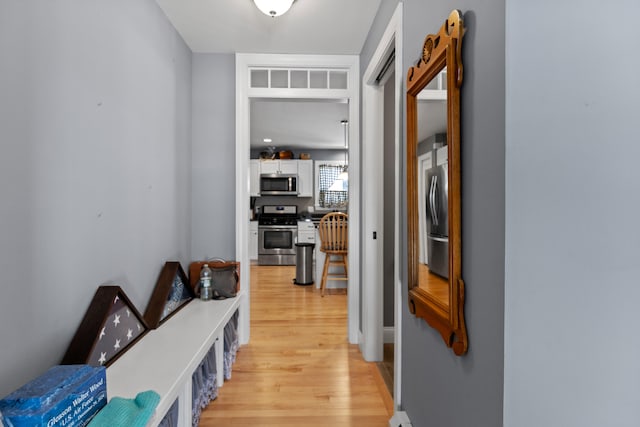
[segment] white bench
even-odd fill
[[[220,388],[223,384],[224,328],[245,297],[242,290],[236,297],[224,300],[203,301],[195,299],[170,318],[158,328],[149,332],[129,350],[106,369],[108,399],[117,396],[133,399],[140,391],[153,390],[160,394],[160,401],[153,416],[148,425],[154,427],[158,425],[177,398],[179,399],[179,427],[190,427],[192,422],[192,375],[211,347],[215,344],[217,383]]]

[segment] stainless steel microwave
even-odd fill
[[[283,174],[262,174],[260,177],[260,196],[273,195],[285,195],[298,196],[298,179],[297,175]]]

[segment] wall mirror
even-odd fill
[[[464,283],[461,276],[460,133],[460,90],[463,78],[461,52],[464,29],[461,12],[453,10],[437,34],[430,34],[425,39],[421,57],[417,64],[407,71],[407,142],[408,264],[409,308],[412,313],[421,318],[438,331],[448,347],[452,348],[456,356],[467,353],[468,343],[464,315]]]

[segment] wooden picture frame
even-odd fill
[[[105,285],[98,288],[60,364],[86,364],[94,366],[109,366],[130,348],[147,333],[149,329],[143,317],[135,307],[120,286],[112,285]]]
[[[155,329],[188,304],[195,296],[194,290],[190,287],[186,275],[179,262],[175,261],[167,261],[161,271],[155,287],[144,314],[144,318],[150,329]]]
[[[464,314],[465,294],[465,284],[462,278],[461,181],[461,166],[460,147],[462,142],[460,121],[461,113],[460,95],[463,78],[462,53],[462,41],[465,30],[461,12],[454,9],[436,34],[429,34],[425,39],[420,59],[415,66],[410,67],[407,74],[406,110],[407,154],[407,170],[408,294],[408,305],[411,313],[425,320],[428,324],[439,332],[444,342],[458,356],[466,354],[468,350],[468,339]],[[441,204],[447,206],[446,222],[441,217],[439,222],[447,224],[448,234],[436,240],[443,242],[436,253],[448,262],[445,268],[436,273],[432,254],[428,254],[429,264],[422,264],[420,251],[419,194],[419,180],[417,147],[419,142],[418,131],[430,118],[419,115],[418,104],[421,99],[432,100],[441,98],[429,93],[432,84],[445,69],[446,82],[444,86],[446,105],[442,106],[446,116],[446,145],[447,161],[444,187],[440,180],[431,181],[430,189],[448,187],[447,201]],[[437,199],[432,191],[431,210],[436,211]],[[431,114],[431,121],[437,115]]]

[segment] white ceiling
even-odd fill
[[[156,0],[159,5],[193,52],[204,53],[276,53],[299,54],[359,54],[365,41],[381,0],[296,0],[289,11],[282,16],[273,18],[265,15],[256,8],[252,0]]]
[[[272,146],[285,149],[344,149],[346,145],[345,127],[340,122],[349,119],[348,102],[275,99],[253,99],[250,106],[250,138],[251,148]],[[273,142],[264,142],[263,138],[270,138]]]
[[[265,15],[256,8],[252,0],[156,0],[159,5],[193,52],[202,53],[270,53],[293,54],[346,54],[359,55],[380,4],[381,0],[296,0],[286,14],[273,18]],[[341,119],[349,119],[347,103],[332,102],[288,101],[264,100],[251,103],[251,147],[256,148],[271,146],[287,149],[332,149],[344,147],[344,129],[340,123]],[[271,144],[261,141],[267,137],[272,139]]]

